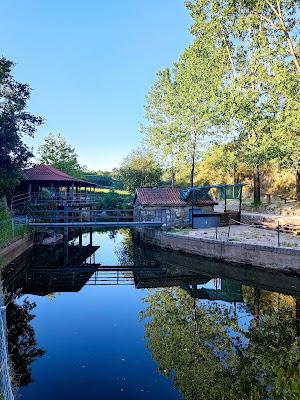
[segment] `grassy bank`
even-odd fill
[[[29,227],[28,227],[24,225],[14,224],[10,215],[8,211],[1,207],[0,210],[0,248],[6,247],[6,246],[24,236],[28,234],[30,231]]]

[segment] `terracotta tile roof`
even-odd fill
[[[185,201],[181,200],[180,195],[180,188],[138,188],[136,191],[135,203],[136,202],[142,205],[157,206],[186,206],[191,204],[191,201]],[[212,205],[216,203],[211,200],[200,200],[202,201],[197,201],[197,205],[201,204],[202,205]]]
[[[88,186],[97,186],[97,185],[71,176],[53,167],[41,164],[28,169],[23,172],[23,181],[40,181],[61,182],[80,183],[85,184]]]

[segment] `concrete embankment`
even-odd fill
[[[0,250],[0,268],[10,263],[26,251],[30,249],[34,244],[34,243],[33,239],[31,235],[28,235],[20,239],[1,249]]]
[[[245,243],[235,243],[226,241],[200,238],[191,237],[178,233],[164,232],[159,230],[149,229],[144,229],[139,232],[142,241],[164,248],[191,254],[198,255],[218,260],[273,269],[289,272],[300,272],[300,250]]]

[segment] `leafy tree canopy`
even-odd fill
[[[149,153],[142,149],[139,149],[132,151],[130,155],[125,158],[119,170],[119,179],[123,185],[124,189],[128,190],[131,194],[134,192],[136,188],[143,186],[155,186],[160,184],[162,174],[162,170],[158,164]]]
[[[38,150],[39,156],[39,162],[48,165],[52,166],[72,176],[78,177],[82,176],[81,167],[78,161],[78,157],[75,150],[71,145],[67,143],[66,139],[60,134],[54,134],[50,133],[44,138],[44,142],[40,146]]]
[[[0,61],[0,196],[9,194],[20,181],[22,168],[26,166],[32,154],[29,148],[23,142],[23,137],[27,135],[33,136],[38,126],[42,123],[42,119],[28,112],[26,108],[30,95],[30,87],[26,84],[19,83],[12,77],[12,71],[14,63],[1,56]]]

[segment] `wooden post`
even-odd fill
[[[32,189],[32,184],[30,181],[28,187],[29,200],[31,201]]]
[[[82,247],[82,228],[80,228],[79,237],[79,246]]]
[[[64,222],[67,223],[68,221],[68,208],[66,202],[64,205]]]
[[[69,260],[68,247],[68,228],[66,227],[64,227],[63,240],[63,248],[64,262],[64,266],[66,266],[67,265]]]
[[[90,245],[91,247],[93,243],[92,238],[93,229],[91,227],[90,230]]]
[[[224,202],[225,200],[224,208],[224,212],[228,211],[227,210],[227,196],[226,185],[224,188]]]

